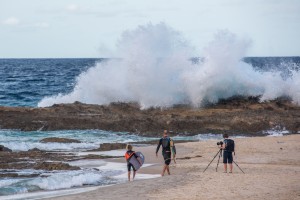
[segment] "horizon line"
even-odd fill
[[[122,59],[119,57],[14,57],[2,58],[0,57],[1,60],[8,59]],[[300,55],[296,56],[246,56],[242,58],[277,58],[284,57],[289,58],[296,57],[300,57]],[[202,57],[194,56],[196,57],[190,57],[193,58],[204,58]]]

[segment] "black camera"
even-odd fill
[[[219,141],[221,142],[217,142],[217,145],[221,145],[222,146],[223,145],[223,141]]]

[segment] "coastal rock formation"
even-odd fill
[[[45,170],[49,171],[56,170],[80,170],[80,167],[74,166],[70,166],[69,164],[60,162],[44,162],[40,163],[35,166],[34,167],[35,170]]]
[[[12,150],[2,145],[0,145],[0,151],[5,152],[12,152]]]
[[[96,150],[100,151],[107,151],[119,149],[124,149],[126,148],[126,144],[122,143],[103,143],[102,145],[101,143],[99,149]]]
[[[20,174],[13,172],[8,172],[2,171],[2,173],[0,173],[0,178],[31,178],[39,176],[41,174],[32,173],[34,174]]]
[[[70,166],[67,162],[79,160],[84,159],[102,159],[113,158],[117,158],[120,156],[115,156],[97,155],[91,154],[79,156],[75,154],[71,153],[55,152],[51,152],[43,151],[36,148],[27,151],[12,152],[4,151],[0,151],[0,168],[4,174],[11,173],[10,175],[7,175],[7,177],[23,177],[15,174],[13,170],[26,169],[30,169],[53,170],[78,170],[81,168],[74,166]],[[5,177],[5,176],[0,173],[0,177]]]
[[[11,129],[19,129],[25,131],[29,131],[38,130],[43,131],[58,130],[95,129],[127,132],[147,136],[160,136],[163,129],[167,129],[171,130],[176,134],[189,135],[203,133],[224,133],[224,132],[253,135],[262,133],[262,131],[274,128],[285,128],[292,133],[296,133],[300,131],[300,107],[287,99],[281,99],[265,102],[260,102],[258,97],[241,97],[224,100],[221,100],[218,104],[208,105],[204,108],[195,108],[188,105],[176,105],[171,108],[158,108],[140,109],[139,105],[132,103],[112,103],[109,105],[90,105],[77,102],[70,104],[60,104],[45,108],[4,107],[0,107],[0,128]]]
[[[40,141],[42,143],[81,143],[81,141],[74,139],[62,138],[53,137],[49,138],[45,138]]]

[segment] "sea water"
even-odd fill
[[[100,59],[93,58],[89,59],[0,59],[0,106],[24,106],[37,107],[38,103],[44,99],[42,98],[54,96],[60,94],[64,95],[72,92],[78,80],[79,75],[83,75],[86,74],[87,70],[96,66],[101,63],[105,62],[109,59]],[[283,78],[290,76],[293,71],[299,71],[300,67],[300,57],[244,57],[244,62],[252,66],[256,71],[271,72],[279,72]],[[93,80],[91,76],[90,83],[99,81],[97,80]],[[198,60],[200,59],[194,59],[194,62]],[[236,87],[233,84],[232,87]]]
[[[78,166],[82,169],[74,171],[48,171],[28,169],[20,170],[14,170],[6,169],[20,175],[41,174],[39,177],[29,178],[2,178],[0,181],[0,195],[7,195],[24,193],[42,191],[56,190],[74,188],[85,186],[97,186],[114,184],[126,181],[126,177],[122,176],[126,171],[126,164],[122,163],[118,166],[110,164],[102,160],[83,160],[68,163],[71,165]],[[37,148],[41,150],[56,152],[68,152],[80,156],[86,152],[86,154],[93,154],[93,152],[87,152],[85,151],[97,148],[103,143],[125,143],[137,141],[147,141],[159,138],[142,137],[126,133],[127,132],[115,132],[96,130],[91,130],[47,131],[43,132],[39,131],[26,132],[15,130],[0,130],[0,144],[4,145],[12,150],[16,152],[21,151],[26,151],[33,148]],[[80,140],[82,143],[42,143],[41,140],[50,137],[60,137]],[[124,150],[120,150],[113,152],[100,152],[101,155],[124,156]],[[7,170],[0,170],[0,173],[7,173]]]

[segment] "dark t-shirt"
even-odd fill
[[[225,150],[224,148],[225,151],[234,152],[235,145],[234,140],[230,139],[224,139]]]

